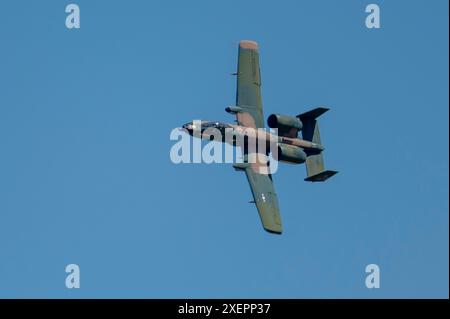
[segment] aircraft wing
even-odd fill
[[[259,51],[257,43],[253,41],[242,40],[239,44],[237,79],[237,86],[236,105],[242,109],[236,116],[239,125],[256,128],[264,128],[264,120],[261,93],[261,82],[259,62]]]
[[[279,211],[277,195],[274,188],[271,176],[266,174],[259,174],[252,169],[252,167],[247,167],[245,171],[253,196],[262,224],[265,230],[272,233],[281,234],[282,230],[281,220]]]
[[[259,60],[259,50],[256,42],[244,40],[239,43],[237,79],[237,86],[236,105],[240,110],[236,114],[238,124],[242,126],[257,128],[265,128],[264,121],[261,93],[261,82]],[[282,228],[277,195],[275,191],[271,175],[261,173],[261,168],[266,166],[266,163],[261,163],[257,158],[256,162],[247,164],[244,168],[262,224],[265,230],[272,233],[281,234]],[[244,154],[245,162],[248,163],[248,158],[250,154]]]

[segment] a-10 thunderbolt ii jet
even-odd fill
[[[194,121],[183,125],[183,129],[195,137],[211,139],[211,128],[215,129],[222,133],[222,141],[242,147],[244,155],[244,161],[233,165],[236,170],[245,172],[253,195],[253,201],[256,205],[264,229],[271,233],[282,234],[282,225],[279,210],[277,195],[275,191],[270,170],[261,169],[271,166],[266,159],[265,163],[261,158],[267,158],[269,144],[276,144],[277,161],[297,164],[306,163],[307,177],[304,181],[317,182],[323,182],[338,172],[330,170],[325,170],[322,153],[324,149],[321,144],[317,118],[328,110],[328,108],[320,107],[296,116],[290,116],[275,114],[269,116],[267,122],[269,127],[277,129],[278,135],[265,131],[257,130],[264,127],[264,120],[261,93],[261,82],[259,62],[259,50],[256,42],[244,40],[239,43],[238,60],[236,105],[225,108],[228,113],[235,115],[237,124],[207,121]],[[267,142],[264,148],[258,144],[253,148],[248,145],[248,139],[254,136],[258,143],[261,137]],[[240,145],[236,141],[236,136],[246,136],[245,142]],[[232,132],[232,139],[226,140],[227,130]],[[302,132],[302,139],[298,138],[298,132]]]

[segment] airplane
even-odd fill
[[[243,40],[239,42],[238,60],[237,81],[236,105],[228,107],[224,111],[236,116],[237,125],[228,123],[208,121],[194,121],[184,124],[181,129],[185,131],[191,136],[201,138],[210,138],[210,134],[205,132],[212,128],[216,129],[223,134],[226,130],[230,130],[234,133],[232,141],[226,139],[224,133],[223,141],[243,148],[244,162],[232,164],[235,170],[245,172],[253,197],[251,203],[255,203],[264,229],[270,233],[281,235],[283,231],[278,202],[278,198],[274,188],[272,173],[260,169],[271,164],[267,161],[260,159],[268,156],[267,147],[255,147],[251,150],[247,143],[236,143],[235,136],[244,135],[251,135],[250,131],[258,132],[265,127],[261,94],[261,81],[258,44],[254,41]],[[316,182],[324,182],[338,171],[325,170],[322,152],[324,149],[321,143],[319,128],[317,118],[330,109],[323,107],[319,107],[296,116],[273,114],[268,117],[267,123],[270,128],[279,130],[277,135],[267,132],[263,134],[267,144],[276,143],[277,149],[277,161],[295,164],[305,163],[307,172],[305,181]],[[251,155],[262,155],[250,162]],[[302,132],[302,139],[298,138],[298,132]]]

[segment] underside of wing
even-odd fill
[[[266,174],[259,174],[249,167],[245,169],[245,171],[253,196],[262,224],[265,230],[272,233],[281,234],[282,232],[282,227],[277,195],[274,188],[271,176]]]
[[[254,128],[264,128],[264,120],[261,93],[261,81],[259,61],[259,51],[257,43],[253,41],[244,40],[239,43],[237,79],[237,88],[235,113],[239,125]],[[249,159],[258,154],[249,154],[244,150],[245,171],[262,224],[265,230],[272,233],[281,234],[282,228],[277,195],[274,188],[271,175],[266,172],[267,168],[267,163],[260,160],[258,155],[255,161],[249,161]]]
[[[256,128],[264,128],[264,119],[262,107],[261,90],[261,80],[259,62],[259,51],[257,43],[253,41],[243,40],[239,44],[237,79],[237,84],[236,105],[242,110],[236,114],[237,120],[239,125]]]

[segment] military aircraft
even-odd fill
[[[268,144],[275,142],[277,146],[277,160],[294,164],[306,163],[307,175],[304,181],[317,182],[323,182],[338,172],[337,171],[325,170],[322,153],[324,149],[321,143],[317,118],[330,109],[323,107],[319,107],[305,113],[295,116],[290,116],[275,114],[269,116],[267,122],[269,127],[278,130],[277,135],[268,132],[263,135]],[[264,128],[264,120],[261,93],[261,80],[259,62],[259,48],[255,41],[243,40],[239,42],[238,59],[237,81],[237,88],[236,105],[227,107],[225,111],[236,116],[237,125],[219,122],[205,121],[200,121],[200,125],[194,121],[183,125],[182,129],[192,136],[202,138],[210,138],[210,134],[205,132],[213,127],[223,133],[228,129],[232,131],[235,135],[252,135],[251,130],[255,131],[260,128]],[[261,167],[271,165],[268,161],[264,162],[258,155],[254,161],[249,161],[250,155],[258,154],[261,148],[254,147],[252,153],[247,144],[236,144],[236,139],[226,141],[224,133],[222,142],[229,142],[234,145],[242,147],[244,155],[244,161],[233,165],[236,170],[245,172],[253,195],[253,203],[255,203],[264,229],[270,233],[281,234],[282,228],[277,195],[274,188],[272,174],[268,172],[261,172]],[[264,147],[264,156],[267,156],[267,147]],[[301,130],[302,139],[298,138],[298,134]]]

